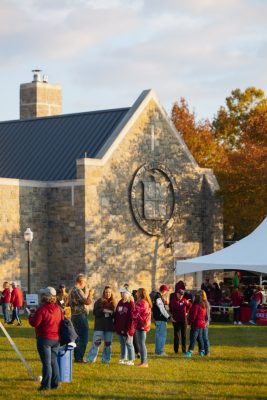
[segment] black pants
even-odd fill
[[[235,308],[233,309],[234,311],[234,321],[239,322],[240,320],[240,306],[239,308]]]
[[[187,325],[186,321],[176,321],[178,322],[173,322],[174,336],[174,352],[177,353],[178,353],[179,345],[179,331],[180,333],[181,338],[182,352],[185,353],[186,351],[186,333]]]

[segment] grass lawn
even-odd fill
[[[129,400],[142,399],[267,399],[267,326],[236,326],[228,324],[211,324],[209,332],[211,347],[211,356],[204,358],[195,355],[190,359],[186,359],[180,354],[174,356],[172,346],[172,325],[168,326],[168,341],[165,349],[170,357],[162,358],[154,357],[154,326],[148,336],[149,368],[147,369],[118,365],[119,355],[119,345],[116,337],[113,344],[112,359],[110,365],[101,364],[101,358],[94,364],[73,364],[73,384],[64,383],[58,391],[41,392],[37,391],[39,384],[30,379],[25,368],[1,331],[0,336],[0,399],[32,399],[45,398],[69,400],[74,399],[125,399]],[[23,320],[23,327],[9,326],[8,331],[37,376],[41,374],[41,367],[35,345],[34,329],[30,327],[27,322]],[[92,337],[92,330],[93,322],[90,320],[90,340]]]

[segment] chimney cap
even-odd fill
[[[33,74],[33,81],[31,82],[40,82],[41,80],[41,74],[42,70],[38,68],[32,70]]]

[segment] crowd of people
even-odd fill
[[[29,322],[35,328],[37,341],[37,349],[43,366],[42,373],[42,381],[39,390],[55,389],[59,387],[59,374],[57,356],[60,346],[60,330],[61,322],[66,318],[72,321],[73,326],[78,336],[74,350],[74,362],[88,364],[96,362],[102,344],[102,363],[107,364],[111,361],[114,331],[117,335],[120,346],[120,357],[119,364],[134,366],[136,358],[140,359],[139,367],[148,368],[148,357],[146,343],[147,333],[150,329],[152,318],[155,324],[155,354],[160,357],[168,356],[164,350],[167,336],[167,322],[171,321],[173,328],[173,352],[178,355],[179,346],[183,355],[188,358],[192,356],[194,349],[197,344],[199,357],[210,356],[210,346],[208,334],[211,310],[210,304],[213,300],[212,293],[218,291],[217,286],[213,285],[214,289],[209,287],[207,281],[202,285],[202,289],[192,294],[186,291],[184,282],[180,281],[176,284],[174,292],[170,293],[168,286],[164,284],[160,286],[159,290],[153,290],[149,295],[145,288],[130,291],[127,284],[119,289],[120,299],[117,303],[111,286],[105,286],[101,297],[97,299],[93,303],[94,291],[88,288],[86,275],[80,274],[76,278],[74,286],[67,292],[65,285],[61,283],[57,291],[52,287],[48,287],[40,291],[41,297],[41,303],[38,309],[30,309]],[[20,289],[13,283],[11,293],[8,282],[4,282],[3,290],[0,294],[5,324],[13,324],[15,320],[21,325],[19,310],[23,303],[23,295]],[[94,327],[92,340],[87,356],[86,351],[89,339],[89,330],[88,319],[89,307],[93,304]],[[252,315],[251,322],[254,317],[254,311],[260,300],[256,291],[251,298]],[[234,289],[232,295],[232,302],[237,304],[242,297],[238,285]],[[187,348],[187,328],[190,324],[189,344]],[[9,302],[13,305],[12,319],[9,314]],[[240,320],[236,310],[234,316],[235,322]]]

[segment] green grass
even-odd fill
[[[44,398],[69,400],[74,399],[125,399],[129,400],[144,399],[267,399],[267,327],[261,326],[235,326],[228,324],[215,324],[210,326],[209,334],[211,343],[211,357],[201,358],[195,355],[190,359],[186,359],[180,354],[174,356],[172,346],[172,326],[168,326],[168,339],[165,351],[171,356],[167,358],[158,358],[153,355],[154,347],[154,326],[148,336],[149,368],[143,369],[118,365],[119,355],[118,338],[114,338],[112,353],[112,359],[110,365],[102,365],[100,356],[94,365],[84,364],[73,364],[73,384],[64,383],[59,390],[42,393],[37,392],[38,384],[29,378],[26,369],[1,331],[0,336],[0,398],[17,399],[33,399]],[[41,375],[41,365],[36,351],[34,330],[24,320],[23,328],[12,326],[7,329],[36,375]],[[90,340],[92,337],[92,321],[90,321]]]

